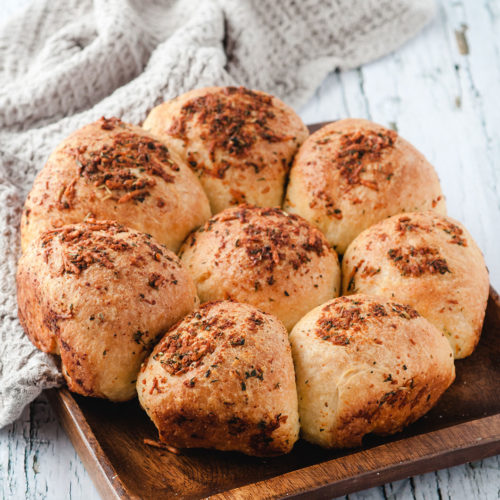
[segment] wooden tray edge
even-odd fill
[[[428,433],[384,444],[368,450],[363,450],[335,459],[221,493],[210,498],[230,500],[254,498],[332,498],[404,478],[477,460],[500,453],[500,413]],[[73,396],[66,388],[47,390],[47,396],[77,452],[103,498],[116,500],[132,498],[99,444]],[[362,465],[368,463],[377,463],[375,467],[364,473]],[[399,458],[398,464],[394,464],[395,455]],[[420,456],[415,459],[415,452]]]
[[[211,497],[215,499],[281,498],[312,498],[317,499],[337,497],[404,478],[477,460],[500,453],[500,414],[497,414],[424,434],[385,444],[281,475],[270,479],[227,491]],[[366,472],[359,472],[367,462],[378,466]],[[397,464],[393,463],[395,455],[399,459]],[[450,442],[454,442],[454,447],[450,450]],[[416,452],[420,457],[415,459]]]
[[[76,401],[66,387],[58,389],[52,389],[45,391],[50,404],[71,441],[102,498],[113,500],[120,500],[132,498],[116,471],[101,447],[99,443]]]
[[[500,297],[497,291],[490,285],[489,290],[489,299],[490,299],[495,303],[498,308],[500,308]]]

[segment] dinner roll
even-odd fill
[[[348,245],[360,232],[386,217],[403,212],[432,209],[442,214],[446,213],[445,202],[435,170],[420,152],[396,133],[370,121],[359,119],[344,119],[327,125],[312,135],[303,144],[294,160],[284,206],[285,210],[300,215],[320,229],[325,235],[328,241],[340,254],[344,253]]]
[[[289,452],[297,439],[299,430],[295,376],[287,331],[279,320],[247,304],[226,301],[208,303],[189,315],[166,334],[143,365],[137,381],[139,401],[159,430],[160,441],[172,446],[183,448],[198,447],[240,451],[249,455],[270,456]]]
[[[287,214],[280,209],[254,207],[246,205],[227,209],[215,216],[187,239],[181,250],[180,256],[186,268],[194,279],[201,302],[231,298],[238,301],[251,304],[278,317],[289,330],[303,315],[314,307],[338,295],[340,287],[340,269],[337,256],[329,247],[323,235],[299,216]]]
[[[168,150],[165,145],[139,127],[123,123],[118,118],[101,119],[78,130],[61,143],[50,156],[45,166],[39,173],[25,204],[21,225],[22,249],[41,232],[70,223],[82,222],[86,218],[115,220],[129,227],[153,235],[157,241],[176,252],[187,235],[211,216],[209,203],[197,178],[186,165]]]
[[[444,335],[409,306],[364,295],[336,298],[314,309],[297,323],[290,335],[296,374],[302,435],[307,440],[325,447],[349,447],[361,445],[363,436],[369,433],[388,435],[399,431],[426,413],[454,380],[455,374],[452,351]]]
[[[343,294],[362,293],[390,298],[412,306],[447,336],[456,358],[464,358],[472,353],[480,337],[489,291],[488,272],[481,252],[467,230],[458,222],[450,218],[429,211],[422,213],[411,213],[394,216],[366,230],[356,238],[346,252],[343,262]]]
[[[142,126],[161,136],[172,151],[189,164],[198,175],[209,198],[213,214],[227,207],[245,202],[261,206],[281,206],[286,176],[297,149],[308,135],[308,130],[295,112],[277,98],[262,92],[254,91],[241,87],[209,87],[190,91],[153,109]]]
[[[106,398],[116,401],[128,400],[135,395],[135,381],[142,361],[151,350],[157,340],[168,328],[198,305],[194,284],[176,256],[149,236],[126,228],[114,222],[89,220],[85,223],[69,225],[43,233],[29,245],[19,262],[17,276],[19,319],[31,341],[41,350],[61,356],[62,371],[70,390],[85,395]]]

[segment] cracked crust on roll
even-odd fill
[[[88,218],[100,220],[113,220],[139,231],[153,235],[157,241],[176,252],[187,235],[211,216],[208,200],[199,181],[186,164],[178,158],[158,139],[141,128],[123,122],[116,118],[101,119],[73,133],[56,148],[35,180],[33,187],[26,200],[21,223],[21,241],[23,249],[43,231],[71,223],[81,222]]]
[[[336,253],[330,248],[321,232],[298,216],[286,213],[279,209],[253,207],[246,204],[233,208],[229,208],[210,219],[205,225],[190,235],[181,249],[180,255],[183,263],[194,279],[201,302],[229,299],[249,303],[278,317],[289,330],[309,310],[339,294],[340,268]]]
[[[325,126],[310,136],[299,149],[292,167],[284,207],[286,211],[300,215],[320,229],[337,252],[343,254],[352,240],[365,229],[377,222],[398,213],[432,209],[442,214],[446,213],[445,202],[437,175],[433,167],[419,151],[395,132],[370,121],[361,119],[343,119]]]
[[[279,99],[263,92],[250,90],[242,87],[209,87],[190,91],[154,108],[142,126],[163,138],[171,150],[176,152],[197,174],[210,200],[211,207],[214,214],[229,206],[248,203],[260,206],[281,206],[286,177],[297,149],[308,136],[308,130],[296,113]]]
[[[166,334],[143,365],[137,381],[137,390],[140,402],[158,429],[161,443],[181,448],[201,447],[240,451],[249,455],[270,456],[289,453],[298,437],[299,428],[294,370],[287,331],[278,319],[247,304],[226,301],[205,304],[182,320]]]
[[[329,448],[358,447],[367,433],[389,435],[400,431],[430,410],[455,378],[454,360],[450,346],[443,334],[411,307],[399,303],[365,295],[355,295],[335,299],[320,306],[309,313],[295,326],[290,335],[296,375],[302,436],[308,441]]]
[[[149,353],[160,336],[173,324],[199,305],[194,284],[176,256],[149,236],[108,221],[90,221],[86,223],[64,226],[44,233],[30,244],[19,261],[17,277],[19,319],[31,341],[42,351],[60,355],[62,370],[70,390],[88,396],[94,396],[119,401],[130,399],[135,395],[135,381],[142,361]]]
[[[394,216],[364,231],[351,244],[344,256],[343,265],[343,294],[362,293],[386,297],[411,305],[447,336],[456,358],[464,358],[472,353],[480,338],[489,292],[489,277],[482,253],[464,226],[453,219],[430,211],[422,213],[410,213]]]

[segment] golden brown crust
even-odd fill
[[[102,119],[86,126],[72,134],[56,148],[37,177],[26,201],[21,224],[21,239],[23,249],[43,231],[66,224],[82,222],[86,218],[115,220],[129,227],[151,234],[161,243],[176,251],[189,232],[203,223],[210,215],[209,203],[197,178],[183,162],[171,154],[164,144],[141,128],[122,122],[116,118]]]
[[[191,234],[181,249],[181,258],[188,271],[193,276],[201,301],[221,300],[230,298],[251,304],[278,317],[289,330],[303,315],[314,307],[338,295],[340,272],[337,256],[329,247],[323,235],[299,216],[284,213],[281,209],[252,207],[246,204],[225,210],[211,219],[198,230]]]
[[[201,447],[241,451],[250,455],[267,456],[290,452],[297,438],[299,429],[294,369],[286,329],[277,319],[249,305],[226,301],[205,304],[182,320],[166,334],[143,365],[137,383],[139,401],[159,430],[160,440],[169,445],[182,448]]]
[[[299,214],[318,227],[326,236],[328,241],[342,255],[349,244],[360,232],[386,217],[403,212],[432,209],[445,214],[445,202],[436,172],[423,155],[395,132],[370,121],[359,119],[344,119],[327,125],[309,137],[299,149],[292,168],[284,206],[286,211]]]
[[[294,156],[298,148],[308,135],[307,129],[295,112],[277,98],[263,92],[254,91],[241,87],[209,87],[191,91],[156,107],[150,113],[143,125],[145,129],[150,130],[163,138],[171,150],[175,151],[198,175],[209,198],[213,213],[217,213],[229,206],[245,202],[261,206],[280,206],[282,201],[285,179]]]
[[[70,390],[81,394],[107,398],[120,401],[132,398],[135,393],[135,381],[141,362],[151,350],[157,338],[198,304],[194,285],[175,254],[149,236],[126,228],[114,222],[92,220],[86,223],[65,226],[44,233],[30,244],[19,261],[17,277],[19,318],[28,336],[40,350],[61,355],[62,369]]]
[[[340,297],[318,307],[309,313],[295,326],[290,335],[296,373],[302,435],[305,439],[325,447],[348,447],[361,445],[363,436],[369,433],[386,435],[397,432],[426,413],[454,380],[455,374],[452,351],[443,334],[409,306],[364,295],[354,295],[349,297]]]
[[[411,305],[446,335],[452,346],[456,358],[463,358],[472,353],[480,337],[489,291],[489,279],[483,256],[469,233],[460,223],[450,218],[429,211],[421,213],[411,213],[394,216],[364,231],[352,243],[345,254],[343,262],[343,293],[364,293],[392,298]]]

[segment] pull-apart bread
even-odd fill
[[[299,321],[290,334],[296,373],[302,436],[307,440],[325,447],[349,447],[361,445],[363,436],[369,433],[385,435],[397,432],[426,413],[453,381],[455,376],[453,355],[449,344],[441,332],[409,306],[364,295],[354,295],[349,297],[340,297],[316,308]]]
[[[214,214],[231,205],[247,203],[263,206],[281,206],[284,193],[285,180],[294,156],[299,146],[308,137],[308,130],[296,113],[279,99],[263,92],[246,89],[242,87],[209,87],[190,91],[158,106],[151,111],[143,126],[164,139],[170,150],[174,151],[197,173],[208,196]]]
[[[82,222],[87,218],[102,220],[115,220],[131,228],[153,235],[157,241],[176,252],[187,235],[211,216],[207,198],[197,178],[186,164],[174,156],[162,142],[139,127],[124,123],[116,118],[107,119],[103,118],[73,133],[56,148],[37,177],[26,201],[21,224],[21,242],[24,250],[29,242],[42,232],[65,224]]]
[[[294,370],[287,331],[279,320],[247,304],[226,301],[205,304],[189,315],[166,334],[143,365],[137,381],[139,401],[159,430],[160,441],[172,446],[183,448],[200,447],[240,451],[250,455],[270,456],[289,452],[298,438],[299,428]]]
[[[395,132],[367,120],[347,119],[328,124],[309,137],[308,129],[294,111],[273,95],[240,87],[207,87],[187,92],[152,109],[141,128],[114,118],[103,118],[74,132],[55,149],[34,181],[20,221],[22,254],[17,271],[19,321],[36,347],[60,357],[61,370],[71,392],[123,402],[138,394],[140,403],[158,429],[161,443],[180,448],[200,447],[239,451],[254,456],[272,456],[290,452],[299,436],[327,448],[358,446],[366,433],[392,434],[426,414],[455,378],[454,359],[471,355],[480,337],[489,291],[488,274],[481,251],[463,226],[448,217],[437,173],[423,155]],[[337,252],[343,255],[342,275]]]
[[[472,353],[480,337],[489,293],[489,277],[482,253],[464,226],[450,218],[429,211],[424,213],[412,213],[397,215],[383,221],[361,233],[352,243],[343,257],[343,294],[362,293],[386,297],[412,306],[447,336],[456,358],[464,358]]]
[[[340,269],[336,253],[330,248],[321,232],[299,217],[275,208],[264,208],[243,205],[227,209],[212,218],[198,230],[191,234],[181,249],[180,256],[187,270],[194,279],[201,302],[230,299],[251,304],[278,317],[289,330],[302,316],[313,308],[339,294]]]
[[[327,125],[309,137],[299,149],[292,167],[284,207],[286,211],[300,215],[320,229],[337,252],[343,254],[350,243],[360,232],[386,217],[403,212],[420,211],[431,209],[446,214],[445,202],[437,175],[433,167],[419,151],[395,132],[370,121],[359,119],[344,119]]]
[[[85,395],[106,398],[116,401],[128,400],[135,395],[135,383],[141,363],[164,332],[198,305],[195,286],[175,254],[149,236],[126,228],[114,222],[89,222],[66,226],[43,233],[27,247],[19,262],[17,276],[19,319],[30,339],[42,351],[60,355],[63,374],[70,390]]]

